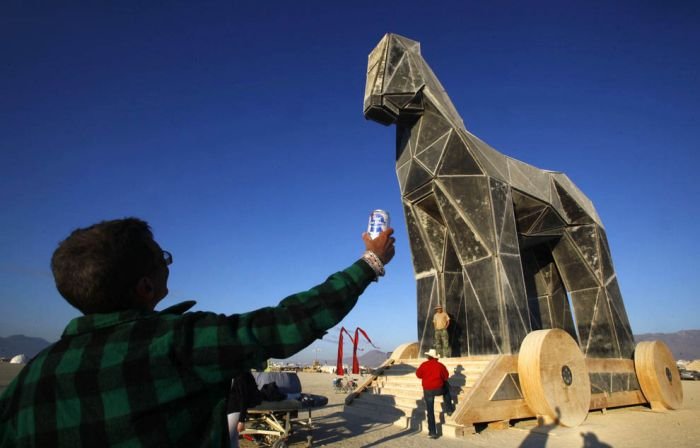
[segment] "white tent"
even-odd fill
[[[20,354],[15,356],[10,360],[11,365],[12,364],[25,364],[27,363],[27,359],[26,355],[22,354]]]

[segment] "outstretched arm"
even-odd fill
[[[306,347],[343,319],[355,305],[360,295],[378,274],[363,257],[345,270],[332,274],[326,281],[306,291],[288,296],[275,307],[266,307],[247,313],[227,316],[210,313],[191,313],[185,316],[190,320],[194,350],[192,360],[197,370],[201,369],[201,375],[216,381],[217,373],[230,377],[232,372],[252,368],[268,358],[287,358]],[[371,251],[386,265],[394,256],[393,229],[388,229],[373,240],[363,236],[366,248]]]

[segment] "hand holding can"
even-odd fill
[[[384,265],[389,264],[395,253],[395,247],[394,249],[395,238],[391,236],[394,232],[392,228],[389,227],[381,233],[373,240],[366,231],[362,236],[365,244],[366,250],[370,251],[376,255]]]

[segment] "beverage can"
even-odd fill
[[[383,210],[377,209],[372,211],[369,217],[368,229],[367,231],[369,235],[372,239],[376,238],[379,234],[388,228],[390,224],[390,218],[389,213]]]

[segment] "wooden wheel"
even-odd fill
[[[537,330],[528,334],[522,342],[518,359],[518,373],[523,395],[528,405],[535,414],[543,416],[556,423],[569,427],[577,426],[584,421],[588,413],[591,398],[590,381],[584,356],[575,340],[566,332],[560,329]]]
[[[664,342],[658,340],[641,342],[637,344],[634,355],[635,370],[642,392],[651,405],[653,409],[677,409],[681,407],[683,400],[683,394],[680,376],[675,360],[669,348]]]

